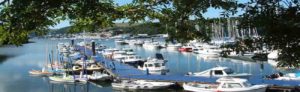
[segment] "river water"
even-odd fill
[[[0,92],[107,92],[116,91],[118,90],[113,90],[109,83],[105,82],[99,82],[95,85],[94,83],[80,84],[63,84],[53,83],[49,82],[48,78],[42,77],[30,76],[28,73],[29,70],[34,69],[41,69],[45,62],[47,56],[46,47],[48,51],[55,50],[56,46],[58,42],[70,42],[70,40],[60,40],[38,39],[31,39],[32,43],[25,44],[19,47],[12,46],[8,46],[0,47]],[[116,45],[113,40],[100,40],[96,42],[112,47],[121,48],[125,47],[129,47],[134,49],[139,56],[146,58],[150,56],[154,56],[155,53],[162,53],[168,61],[166,65],[170,70],[169,75],[183,75],[189,72],[197,72],[201,71],[217,66],[226,66],[232,68],[235,72],[242,73],[249,73],[253,74],[252,79],[260,79],[264,75],[273,73],[278,71],[266,62],[250,62],[230,59],[224,58],[203,58],[196,54],[192,53],[183,53],[176,51],[172,51],[164,49],[156,50],[145,49],[140,46]],[[161,91],[168,91],[166,90],[158,90]],[[183,91],[181,90],[175,90],[178,91]]]

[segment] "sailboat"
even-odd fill
[[[53,73],[48,71],[44,68],[41,70],[33,70],[29,71],[29,74],[33,75],[44,76],[49,76],[53,74]]]
[[[43,70],[33,70],[29,71],[29,74],[33,75],[42,76],[49,76],[53,74],[53,72],[49,72],[44,66],[42,69]],[[48,60],[46,55],[46,63],[48,63]],[[46,50],[46,54],[48,52],[47,48]]]

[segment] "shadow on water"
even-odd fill
[[[12,57],[14,56],[1,55],[0,56],[0,65],[5,62],[8,58]]]

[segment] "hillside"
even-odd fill
[[[117,30],[121,30],[125,33],[138,34],[156,34],[165,33],[164,30],[165,32],[165,27],[161,26],[161,24],[157,23],[151,23],[135,24],[130,25],[127,23],[118,23],[113,26],[113,27],[108,28],[106,29],[112,31]],[[50,33],[53,34],[63,34],[68,33],[69,29],[70,30],[72,26],[67,26],[69,27],[65,27],[58,29],[54,29],[50,30]]]

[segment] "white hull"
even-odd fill
[[[49,79],[56,82],[75,82],[74,78],[71,76],[66,77],[58,76],[50,76]]]
[[[268,63],[273,66],[276,67],[277,67],[278,61],[274,60],[268,60]]]
[[[150,82],[141,80],[137,80],[135,81],[129,82],[127,81],[119,83],[112,83],[112,87],[114,88],[123,89],[159,89],[166,88],[174,84],[175,83],[167,82]]]
[[[187,85],[184,84],[183,86],[184,90],[196,92],[265,92],[266,90],[266,86],[264,87],[258,88],[254,87],[256,88],[242,88],[228,89],[214,89],[202,88],[194,87]]]

